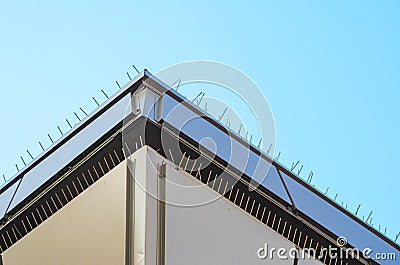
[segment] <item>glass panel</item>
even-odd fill
[[[368,248],[372,249],[373,253],[396,253],[396,257],[399,257],[400,252],[363,226],[358,223],[353,219],[321,198],[313,192],[295,180],[284,173],[281,172],[295,203],[298,209],[323,226],[338,236],[344,236],[351,245],[361,250]],[[383,264],[393,262],[393,261],[388,260],[386,261],[379,261]]]
[[[267,177],[262,183],[262,185],[283,199],[288,203],[291,204],[290,198],[289,197],[280,178],[278,174],[278,172],[275,166],[272,166],[269,171]]]
[[[266,187],[287,202],[290,203],[290,200],[279,177],[275,167],[272,167],[268,161],[262,158],[257,154],[250,150],[249,145],[244,144],[239,142],[203,118],[198,114],[179,103],[168,95],[164,95],[163,103],[162,118],[176,128],[188,135],[193,139],[201,144],[208,149],[213,152],[239,170],[252,178]],[[207,141],[203,139],[212,139]],[[233,134],[233,132],[228,133]]]
[[[130,95],[127,95],[113,106],[102,114],[85,128],[59,148],[25,175],[22,180],[22,182],[11,204],[9,211],[49,179],[87,148],[112,128],[125,117],[125,113],[127,113],[127,107],[130,106]]]
[[[0,219],[3,218],[6,212],[8,206],[17,187],[21,180],[19,180],[11,186],[1,194],[0,195]]]

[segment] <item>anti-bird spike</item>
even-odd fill
[[[227,107],[226,107],[222,114],[220,116],[218,120],[221,121],[222,118],[225,114],[227,110]]]
[[[291,171],[293,171],[299,163],[301,161],[297,161],[295,164],[293,161]]]
[[[203,93],[199,100],[198,101],[197,105],[199,106],[201,102],[202,101],[205,94],[205,92],[203,92]]]
[[[26,166],[26,164],[22,156],[20,156],[21,159],[24,165]]]
[[[66,121],[70,128],[72,129],[72,125],[70,123],[68,119],[66,119]]]
[[[371,216],[373,212],[372,210],[365,221],[367,224],[368,222],[368,221]]]
[[[74,112],[75,117],[76,116],[79,121],[81,121],[80,117],[78,116],[76,112]]]
[[[92,97],[92,98],[95,102],[97,105],[97,106],[101,106],[100,105],[95,98],[96,97]]]
[[[48,136],[52,143],[54,143],[53,139],[51,137],[49,133]]]
[[[34,159],[30,152],[28,151],[30,150],[26,150],[28,154],[31,158],[32,159]]]
[[[174,81],[170,86],[173,90],[174,85],[180,80],[180,77]]]
[[[108,100],[109,97],[102,88],[101,91]]]
[[[267,153],[268,155],[272,147],[272,144],[270,144],[269,149],[268,149]]]
[[[312,180],[313,175],[313,171],[311,171],[307,180],[308,183],[310,184]]]
[[[80,107],[79,109],[87,116],[89,115]]]
[[[359,204],[356,210],[355,215],[357,215],[359,210],[361,206],[361,204]]]
[[[298,174],[296,175],[299,175],[299,177],[303,168],[303,165],[300,166],[302,167],[298,170]]]
[[[41,142],[39,140],[39,144],[43,152],[45,150]]]
[[[262,141],[262,138],[260,138],[260,140],[257,146],[259,149]]]
[[[132,65],[132,66],[135,70],[138,74],[139,72],[139,70],[134,66],[136,65]]]
[[[238,132],[239,136],[240,135],[241,129],[243,125],[244,124],[240,124],[240,125]]]
[[[193,102],[203,93],[201,92],[191,101]]]

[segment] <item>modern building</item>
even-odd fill
[[[400,257],[398,245],[324,195],[247,141],[145,70],[139,74],[115,94],[7,182],[0,189],[0,264],[10,265],[85,264],[165,264],[169,265],[192,264],[327,264],[397,264],[392,256]],[[373,258],[378,253],[390,254],[392,259],[378,260]],[[216,148],[209,147],[204,138],[212,139]],[[367,256],[355,250],[371,249]],[[168,114],[179,105],[179,114]],[[304,249],[311,257],[301,255]],[[265,180],[257,174],[267,174]],[[190,121],[182,127],[182,120]]]

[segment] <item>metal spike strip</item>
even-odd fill
[[[181,80],[179,80],[176,90],[177,92],[179,88],[181,83]]]
[[[297,174],[299,177],[303,168],[303,166],[302,164],[299,170],[298,170]]]
[[[174,85],[179,81],[182,79],[180,77],[178,78],[170,85],[168,86],[173,89]]]
[[[97,176],[96,180],[92,179],[90,184],[84,174],[82,175],[87,185],[83,186],[79,176],[72,176],[72,180],[67,185],[68,181],[59,188],[59,191],[55,192],[54,191],[55,197],[51,196],[47,198],[43,196],[37,199],[38,203],[40,203],[38,207],[34,206],[36,204],[31,204],[26,207],[27,210],[22,213],[26,215],[21,219],[19,224],[14,224],[9,227],[3,227],[1,231],[0,244],[0,254],[10,247],[27,234],[38,226],[86,189],[102,176],[106,174],[103,169],[105,167],[110,170],[113,169],[109,166],[112,164],[114,168],[117,165],[113,162],[116,157],[120,162],[121,160],[115,151],[114,154],[108,153],[102,160],[97,162],[98,163],[92,167]],[[96,167],[102,172],[102,175],[98,175],[98,171]],[[75,183],[79,183],[80,190],[78,189]],[[73,193],[69,186],[73,187]],[[18,227],[23,228],[23,230],[18,229]],[[65,175],[63,179],[67,179]],[[57,183],[63,183],[62,181]]]
[[[268,149],[267,154],[269,154],[272,147],[272,145],[271,143]]]
[[[78,116],[76,112],[74,112],[74,114],[79,121],[81,121],[80,117]]]
[[[312,178],[314,173],[311,171],[307,180],[307,184],[308,182],[310,184],[312,180]]]
[[[24,165],[25,167],[26,165],[26,164],[22,156],[20,156],[21,159]]]
[[[198,101],[197,105],[199,106],[201,103],[204,97],[205,94],[204,91],[202,95]]]
[[[138,74],[139,72],[139,70],[134,66],[136,65],[132,65],[132,66],[135,70]]]
[[[103,89],[101,90],[100,90],[107,99],[109,99],[109,96],[107,95]]]
[[[203,92],[200,92],[196,97],[192,99],[192,103],[193,102],[198,98],[200,97]]]
[[[361,204],[359,204],[355,212],[356,217],[361,206]]]
[[[39,140],[39,144],[43,152],[45,150],[41,142]]]
[[[277,162],[279,160],[281,153],[282,152],[279,152],[277,157],[276,160]]]
[[[240,124],[239,130],[238,131],[239,136],[243,125],[243,124]]]
[[[54,143],[54,142],[51,136],[50,135],[49,133],[48,136],[52,143]]]
[[[220,115],[218,120],[221,121],[221,120],[225,114],[227,110],[227,106],[221,115]]]
[[[291,171],[293,171],[300,162],[300,161],[295,162],[297,163],[293,162],[292,164]]]
[[[262,142],[262,138],[261,137],[257,146],[257,147],[259,150]]]
[[[89,115],[82,109],[84,108],[79,107],[80,110],[87,116]]]
[[[99,105],[100,107],[100,105],[96,99],[94,98],[96,97],[92,97],[92,98],[98,107]]]
[[[368,221],[371,216],[373,212],[372,210],[365,221],[367,224],[368,222]]]
[[[31,159],[35,159],[34,158],[30,152],[28,151],[30,150],[26,150],[26,151],[31,158]]]
[[[66,119],[67,124],[68,124],[71,129],[73,128],[68,119]]]
[[[64,205],[70,200],[67,195],[67,191],[70,195],[71,200],[73,196],[69,185],[67,184],[65,188],[61,188],[61,191],[55,192],[53,195],[55,194],[56,202],[53,197],[54,196],[49,196],[52,202],[55,209],[50,208],[50,204],[48,199],[45,204],[48,206],[48,209],[52,214],[59,209]],[[25,216],[25,219],[31,230],[35,228],[32,224],[36,224],[36,226],[40,224],[38,220],[42,221],[44,217],[48,218],[50,214],[45,213],[40,214],[37,206],[32,213],[31,211],[31,215]],[[36,202],[41,199],[44,199],[40,193],[37,197],[26,206],[26,209],[29,209],[30,205],[34,204]],[[61,177],[61,181],[67,177],[71,173],[70,169],[66,174]],[[121,160],[115,149],[114,153],[119,163]],[[93,169],[97,176],[97,179],[101,177],[98,173],[94,166]],[[23,220],[22,221],[23,229],[24,227],[27,234],[28,230]],[[15,233],[14,228],[19,231],[14,223],[11,228]],[[102,163],[98,163],[99,168],[105,173],[101,164]],[[2,251],[6,249],[1,245],[2,243],[0,240],[0,248]],[[53,183],[48,190],[42,192],[45,193],[52,188],[55,184]],[[64,197],[65,201],[62,199],[63,197],[60,198],[59,194],[61,194],[61,192]],[[76,179],[82,187],[79,177],[76,178]],[[104,158],[105,165],[108,165],[107,159]],[[7,234],[11,233],[11,230],[5,230]],[[114,160],[109,153],[111,159],[110,163]],[[89,185],[86,178],[85,179],[88,188]],[[44,210],[43,203],[42,202],[41,206]],[[72,184],[76,187],[72,179]],[[97,151],[98,151],[102,148],[100,147]],[[17,169],[19,170],[18,166],[16,165]],[[85,159],[81,161],[87,161]],[[10,242],[11,245],[13,242]],[[92,155],[92,153],[88,155]],[[4,247],[8,247],[8,245]]]

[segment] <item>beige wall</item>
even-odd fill
[[[125,211],[126,165],[124,161],[94,184],[14,245],[3,253],[3,262],[7,265],[64,265],[94,264],[98,265],[124,264],[125,256]]]
[[[288,251],[292,248],[297,248],[294,244],[246,212],[223,197],[198,206],[188,206],[215,198],[216,192],[181,170],[177,170],[175,166],[152,149],[148,148],[146,156],[146,189],[155,194],[160,190],[156,181],[158,175],[157,169],[161,164],[166,163],[166,173],[165,194],[167,201],[172,203],[166,204],[165,227],[166,231],[165,250],[165,264],[169,265],[206,264],[210,265],[231,264],[259,264],[288,265],[295,264],[294,260],[287,254],[288,259],[280,259],[277,255],[272,259],[258,259],[257,251],[267,243],[270,248],[283,248]],[[145,249],[146,265],[157,264],[155,258],[157,254],[157,239],[161,237],[157,235],[157,206],[153,197],[147,197],[146,210],[146,245]],[[319,261],[311,259],[298,260],[298,265],[322,265]],[[137,157],[138,161],[144,159],[142,155]],[[182,204],[187,206],[176,206]]]
[[[197,186],[202,183],[180,170],[150,148],[146,146],[134,153],[128,162],[136,181],[129,184],[132,189],[131,206],[133,211],[126,211],[127,174],[127,161],[123,162],[34,230],[6,251],[3,255],[4,265],[10,265],[91,264],[95,265],[124,264],[126,256],[132,265],[150,265],[159,264],[160,232],[160,206],[156,199],[147,193],[158,194],[160,186],[158,170],[160,165],[166,163],[166,179],[184,186]],[[257,250],[268,243],[270,247],[290,249],[295,245],[223,197],[212,202],[194,207],[179,207],[168,203],[165,208],[165,229],[165,265],[208,264],[269,264],[290,265],[294,263],[293,259],[281,260],[262,260],[257,257]],[[208,187],[202,186],[193,189],[177,190],[174,185],[165,184],[165,195],[167,200],[177,202],[191,202],[213,198],[216,193]],[[317,265],[322,263],[314,260],[300,260],[298,264],[303,265],[308,264]],[[126,221],[131,217],[131,229],[126,229]],[[127,247],[130,256],[125,253]]]
[[[208,203],[198,206],[186,207],[168,205],[166,211],[166,265],[189,264],[193,265],[212,264],[228,264],[235,265],[250,264],[254,265],[259,264],[290,265],[294,264],[293,258],[283,259],[275,258],[271,260],[258,259],[257,252],[266,242],[271,247],[288,249],[296,247],[295,245],[229,201],[223,197]],[[184,186],[195,186],[197,182],[186,174],[171,167],[167,168],[167,179]],[[200,188],[192,191],[192,195],[186,194],[192,201],[196,196],[198,200],[205,202],[217,195],[215,191],[204,185]],[[176,202],[179,198],[172,198],[177,195],[176,188],[167,185],[167,198]]]

